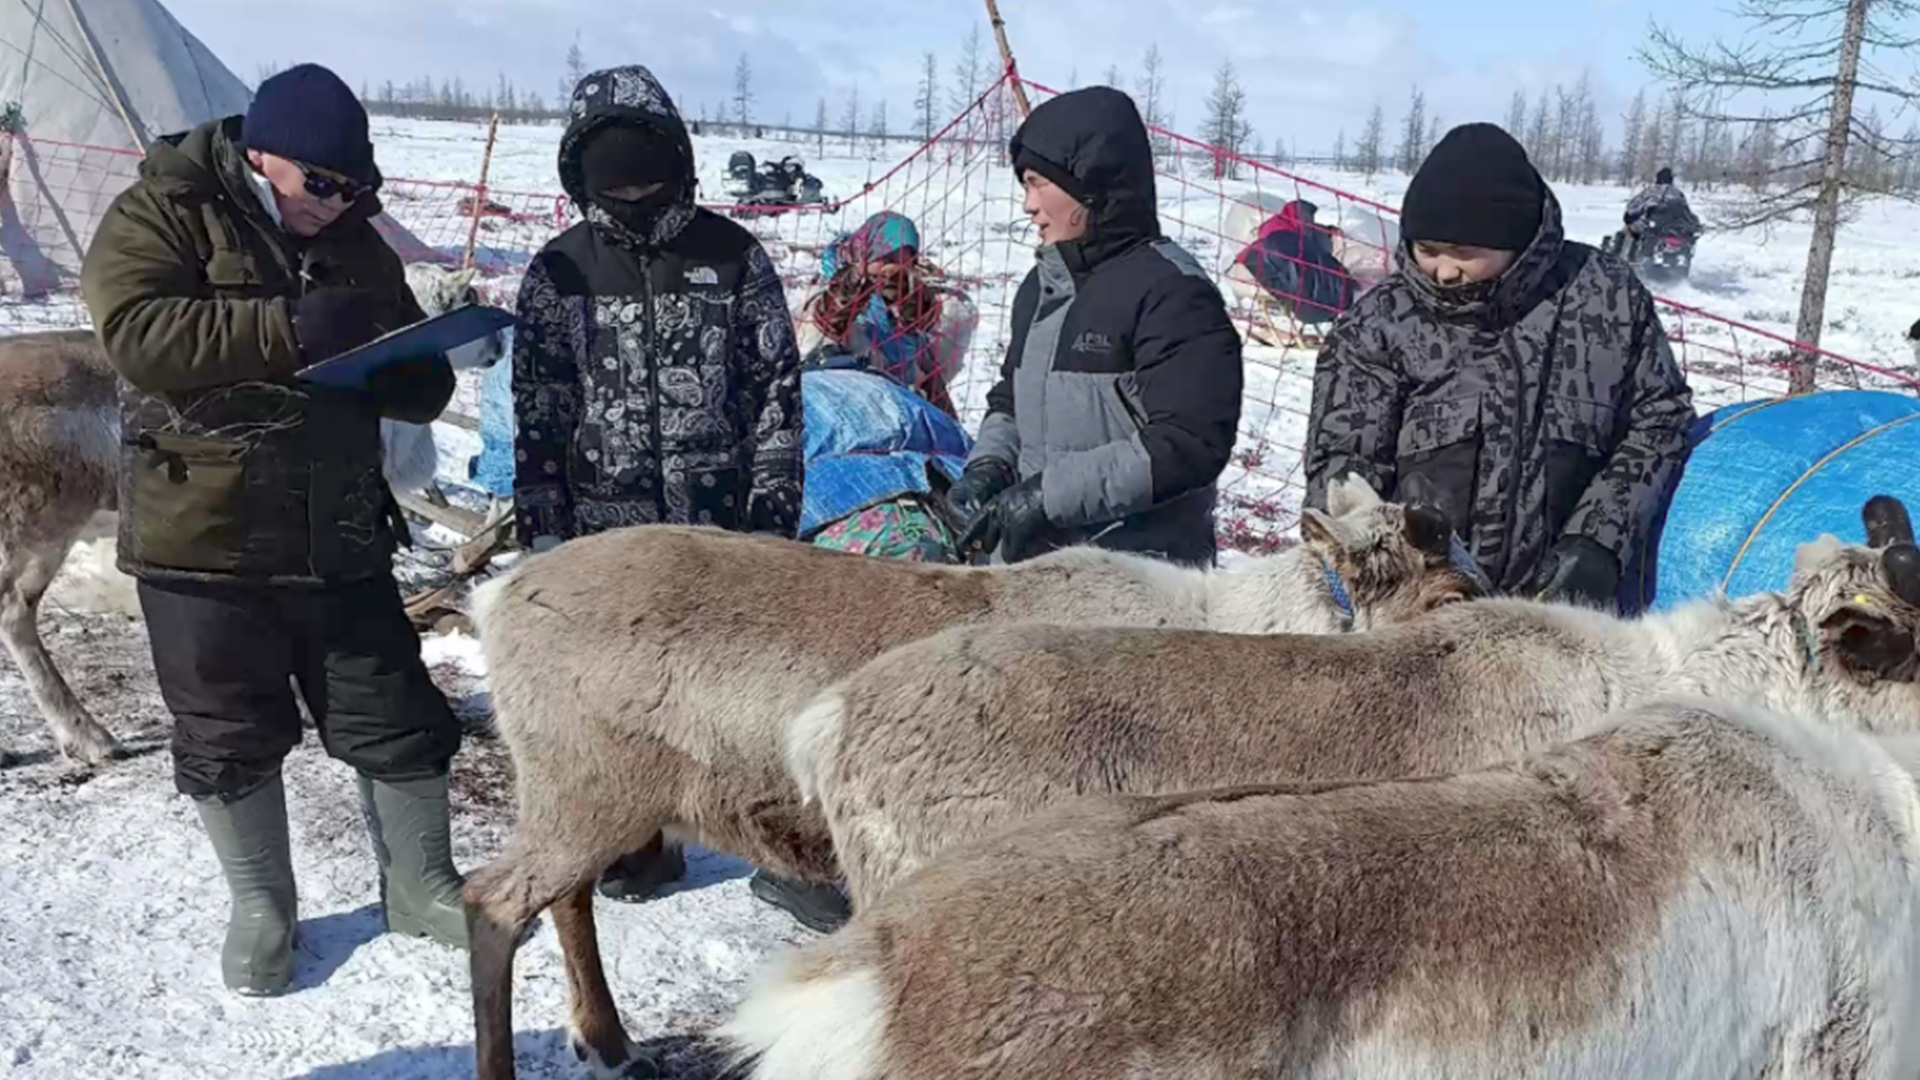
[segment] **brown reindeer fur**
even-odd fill
[[[1203,574],[1128,555],[1076,548],[1004,570],[944,567],[854,556],[800,544],[696,528],[649,526],[590,536],[533,558],[475,594],[475,618],[485,647],[496,714],[516,768],[520,820],[505,852],[471,875],[467,893],[475,924],[473,963],[480,1073],[485,1080],[511,1077],[511,957],[526,924],[551,904],[589,889],[602,867],[664,827],[779,873],[816,881],[838,876],[825,819],[799,796],[782,763],[786,721],[822,689],[892,646],[950,626],[1037,619],[1076,624],[1208,625],[1226,612],[1241,626],[1275,616],[1246,601],[1271,585],[1292,604],[1329,609],[1319,557],[1338,564],[1370,625],[1472,595],[1472,585],[1440,557],[1413,554],[1401,508],[1363,499],[1341,518],[1315,517],[1303,557],[1269,560],[1256,570]],[[591,905],[569,899],[553,912],[575,979],[573,1032],[582,1050],[610,1069],[632,1053],[592,962],[574,960],[576,950],[593,948]],[[1396,579],[1388,564],[1418,576],[1419,584]]]
[[[1747,701],[1888,733],[1920,730],[1920,688],[1912,680],[1918,612],[1896,594],[1875,551],[1826,541],[1804,546],[1803,568],[1788,593],[1696,604],[1631,623],[1577,608],[1502,599],[1450,606],[1406,625],[1366,634],[1316,637],[1031,624],[956,628],[892,650],[836,685],[789,726],[789,771],[804,794],[824,807],[856,911],[882,896],[890,883],[948,847],[1073,796],[1126,792],[1143,794],[1308,777],[1393,777],[1458,770],[1552,745],[1616,708],[1675,692]],[[1816,637],[1817,666],[1797,627]]]
[[[1912,1011],[1920,1000],[1920,934],[1915,931],[1920,812],[1913,779],[1867,737],[1731,706],[1671,702],[1612,719],[1587,737],[1505,766],[1440,779],[1287,785],[1165,796],[1080,799],[953,850],[906,879],[841,933],[783,959],[723,1030],[758,1080],[1075,1080],[1272,1077],[1369,1080],[1768,1076],[1788,1080],[1907,1080],[1920,1068]]]
[[[0,339],[0,639],[20,670],[61,751],[88,765],[101,765],[117,751],[115,740],[83,707],[56,668],[36,628],[40,602],[78,535],[98,511],[114,510],[117,498],[118,419],[114,375],[90,331],[60,331]]]

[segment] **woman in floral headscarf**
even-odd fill
[[[808,366],[863,366],[914,390],[952,417],[957,414],[948,394],[947,379],[955,365],[942,362],[958,354],[942,330],[948,297],[927,282],[927,265],[919,258],[920,236],[912,220],[892,211],[881,211],[828,247],[822,257],[823,288],[809,301],[803,333],[818,336],[818,344],[809,352]]]

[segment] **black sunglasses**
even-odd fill
[[[315,198],[323,200],[337,196],[350,205],[371,190],[370,186],[349,180],[341,179],[317,173],[307,166],[300,164],[306,192]]]

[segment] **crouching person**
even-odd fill
[[[782,283],[766,251],[745,228],[695,205],[695,157],[684,123],[662,86],[641,66],[592,73],[578,84],[557,160],[560,181],[586,219],[548,245],[530,264],[519,295],[512,377],[516,424],[514,493],[520,532],[537,552],[571,539],[620,527],[665,523],[794,536],[800,516],[804,467],[799,357]],[[599,891],[612,899],[642,901],[683,874],[680,851],[657,837],[620,859],[603,875]],[[756,893],[791,910],[807,905],[803,886],[762,875],[752,883]],[[840,898],[829,889],[819,899],[840,916]]]
[[[397,537],[405,527],[382,475],[380,417],[424,423],[441,413],[455,384],[445,357],[427,356],[378,371],[365,391],[326,390],[297,381],[295,371],[422,317],[397,257],[371,225],[379,182],[363,106],[331,71],[304,65],[263,82],[249,112],[153,144],[138,180],[106,212],[84,262],[83,293],[110,361],[122,378],[124,437],[119,554],[138,584],[158,680],[175,722],[172,744],[177,788],[195,800],[233,896],[222,967],[227,986],[244,995],[274,995],[289,987],[297,913],[281,764],[303,735],[295,685],[329,753],[355,768],[381,874],[387,928],[465,946],[462,884],[449,853],[448,766],[459,745],[459,724],[427,672],[391,570]]]
[[[1695,416],[1688,387],[1672,356],[1650,294],[1621,260],[1565,238],[1558,204],[1516,141],[1495,125],[1469,124],[1450,131],[1421,166],[1404,197],[1400,267],[1337,320],[1318,358],[1306,456],[1309,506],[1324,507],[1328,482],[1351,472],[1364,478],[1389,500],[1427,502],[1446,513],[1494,586],[1502,591],[1638,614],[1651,601],[1653,548],[1689,451],[1688,433]]]

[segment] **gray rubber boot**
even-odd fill
[[[226,987],[243,996],[273,996],[284,992],[292,982],[292,955],[297,917],[297,896],[291,861],[283,781],[279,774],[241,799],[224,802],[214,798],[194,800],[217,855],[232,896],[230,921],[222,953],[222,972]]]
[[[404,782],[379,781],[360,774],[359,791],[380,870],[382,904],[388,931],[430,939],[464,950],[468,945],[468,928],[461,896],[464,880],[451,861],[447,776]]]

